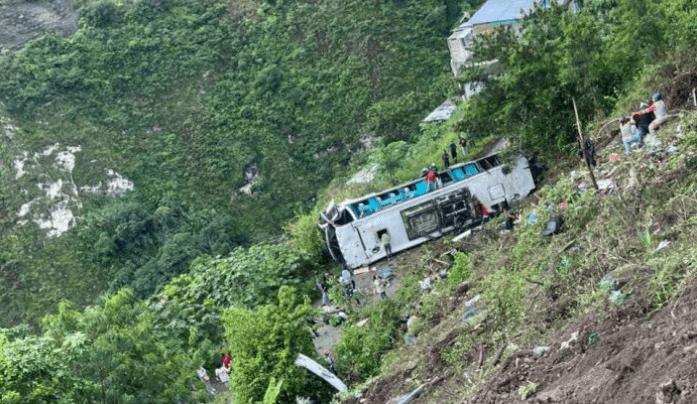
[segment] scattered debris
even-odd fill
[[[601,280],[598,284],[598,287],[605,290],[611,290],[615,288],[619,284],[619,280],[616,276],[614,271],[607,273]]]
[[[421,392],[426,385],[427,384],[422,384],[422,385],[418,387],[410,393],[400,397],[396,399],[396,401],[391,400],[391,401],[387,403],[404,404],[405,404],[409,403],[415,399]]]
[[[310,358],[299,353],[294,363],[296,366],[303,367],[309,370],[326,381],[339,391],[342,392],[347,390],[346,386],[341,380],[328,370]]]
[[[356,327],[361,327],[365,325],[369,320],[369,318],[366,318],[362,320],[355,324]]]
[[[533,353],[537,355],[542,355],[547,352],[549,351],[549,347],[545,346],[537,346],[533,349]]]
[[[545,237],[549,237],[560,232],[563,224],[563,220],[561,216],[556,215],[549,218],[545,228],[542,232],[541,235]]]
[[[602,179],[604,180],[600,180],[597,182],[599,190],[608,190],[608,192],[613,192],[616,188],[612,179]]]
[[[430,292],[433,288],[430,276],[418,282],[419,284],[420,289],[422,293],[426,292]]]
[[[662,143],[655,135],[648,133],[644,139],[644,145],[643,149],[646,153],[650,154],[654,154],[662,150]]]
[[[572,334],[569,340],[565,341],[563,341],[560,347],[560,350],[564,350],[573,347],[578,339],[578,335],[579,335],[578,331]]]
[[[466,310],[463,316],[463,322],[467,322],[475,316],[481,311],[481,307],[474,305],[479,302],[480,298],[479,294],[475,295],[475,296],[464,303]]]
[[[656,249],[656,253],[657,252],[668,247],[670,245],[670,241],[664,240],[662,241],[661,241]]]
[[[535,223],[537,222],[538,218],[535,213],[531,213],[528,217],[528,222],[531,223]]]
[[[593,332],[589,335],[588,340],[588,345],[589,347],[593,346],[599,342],[599,337],[597,333],[595,332]]]
[[[633,294],[633,290],[628,291],[630,292],[625,293],[619,290],[615,290],[611,291],[608,297],[608,301],[613,304],[615,305],[619,305],[623,303],[628,300],[631,295]]]
[[[614,162],[618,160],[620,156],[620,154],[616,153],[612,153],[608,155],[610,163],[611,162]]]

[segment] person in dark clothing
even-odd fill
[[[596,162],[594,157],[595,149],[594,143],[592,139],[588,137],[585,137],[583,145],[583,153],[587,163],[591,167],[596,167]]]
[[[469,141],[463,137],[461,135],[458,140],[459,146],[460,144],[462,155],[463,153],[463,158],[467,156],[467,150],[469,143]]]
[[[639,131],[640,145],[643,144],[644,137],[650,132],[649,126],[655,119],[655,113],[652,111],[642,114],[634,114],[633,118],[636,123],[636,126]],[[649,107],[647,103],[640,103],[640,109],[642,110]]]
[[[444,169],[446,169],[448,168],[450,163],[448,154],[445,149],[444,151],[443,149],[443,153],[441,156],[444,165]]]
[[[458,161],[457,156],[457,148],[454,142],[452,140],[449,145],[450,151],[450,153],[453,159],[453,163],[456,164],[457,164]]]

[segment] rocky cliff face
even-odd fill
[[[81,145],[63,145],[56,143],[32,152],[22,149],[19,131],[10,118],[4,116],[0,104],[0,179],[4,188],[3,201],[7,206],[0,213],[0,219],[7,220],[21,226],[31,223],[46,231],[48,237],[59,236],[75,224],[82,207],[82,200],[92,195],[121,196],[134,189],[134,183],[95,160],[75,159],[82,151]],[[90,172],[94,183],[77,184],[72,176],[77,164],[81,164],[80,170]]]
[[[20,0],[0,0],[0,48],[16,48],[21,46],[26,42],[47,32],[52,32],[64,36],[73,35],[78,29],[78,16],[70,0],[38,0],[34,1]]]

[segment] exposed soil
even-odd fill
[[[697,354],[697,288],[693,288],[673,305],[647,317],[637,297],[600,321],[591,313],[568,329],[578,331],[578,340],[567,349],[560,349],[562,342],[570,340],[570,335],[560,335],[544,355],[536,355],[530,350],[522,350],[507,358],[498,370],[467,403],[480,404],[536,402],[543,403],[613,403],[622,404],[651,403],[697,403],[697,369],[694,365]],[[540,384],[536,394],[524,401],[518,397],[518,388],[530,382]]]
[[[21,46],[26,42],[47,32],[52,32],[64,36],[73,35],[78,29],[78,16],[70,0],[2,0],[0,4],[0,48],[16,48]]]

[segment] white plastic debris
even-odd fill
[[[668,247],[670,245],[670,241],[664,240],[660,242],[656,250],[656,252],[657,252]]]

